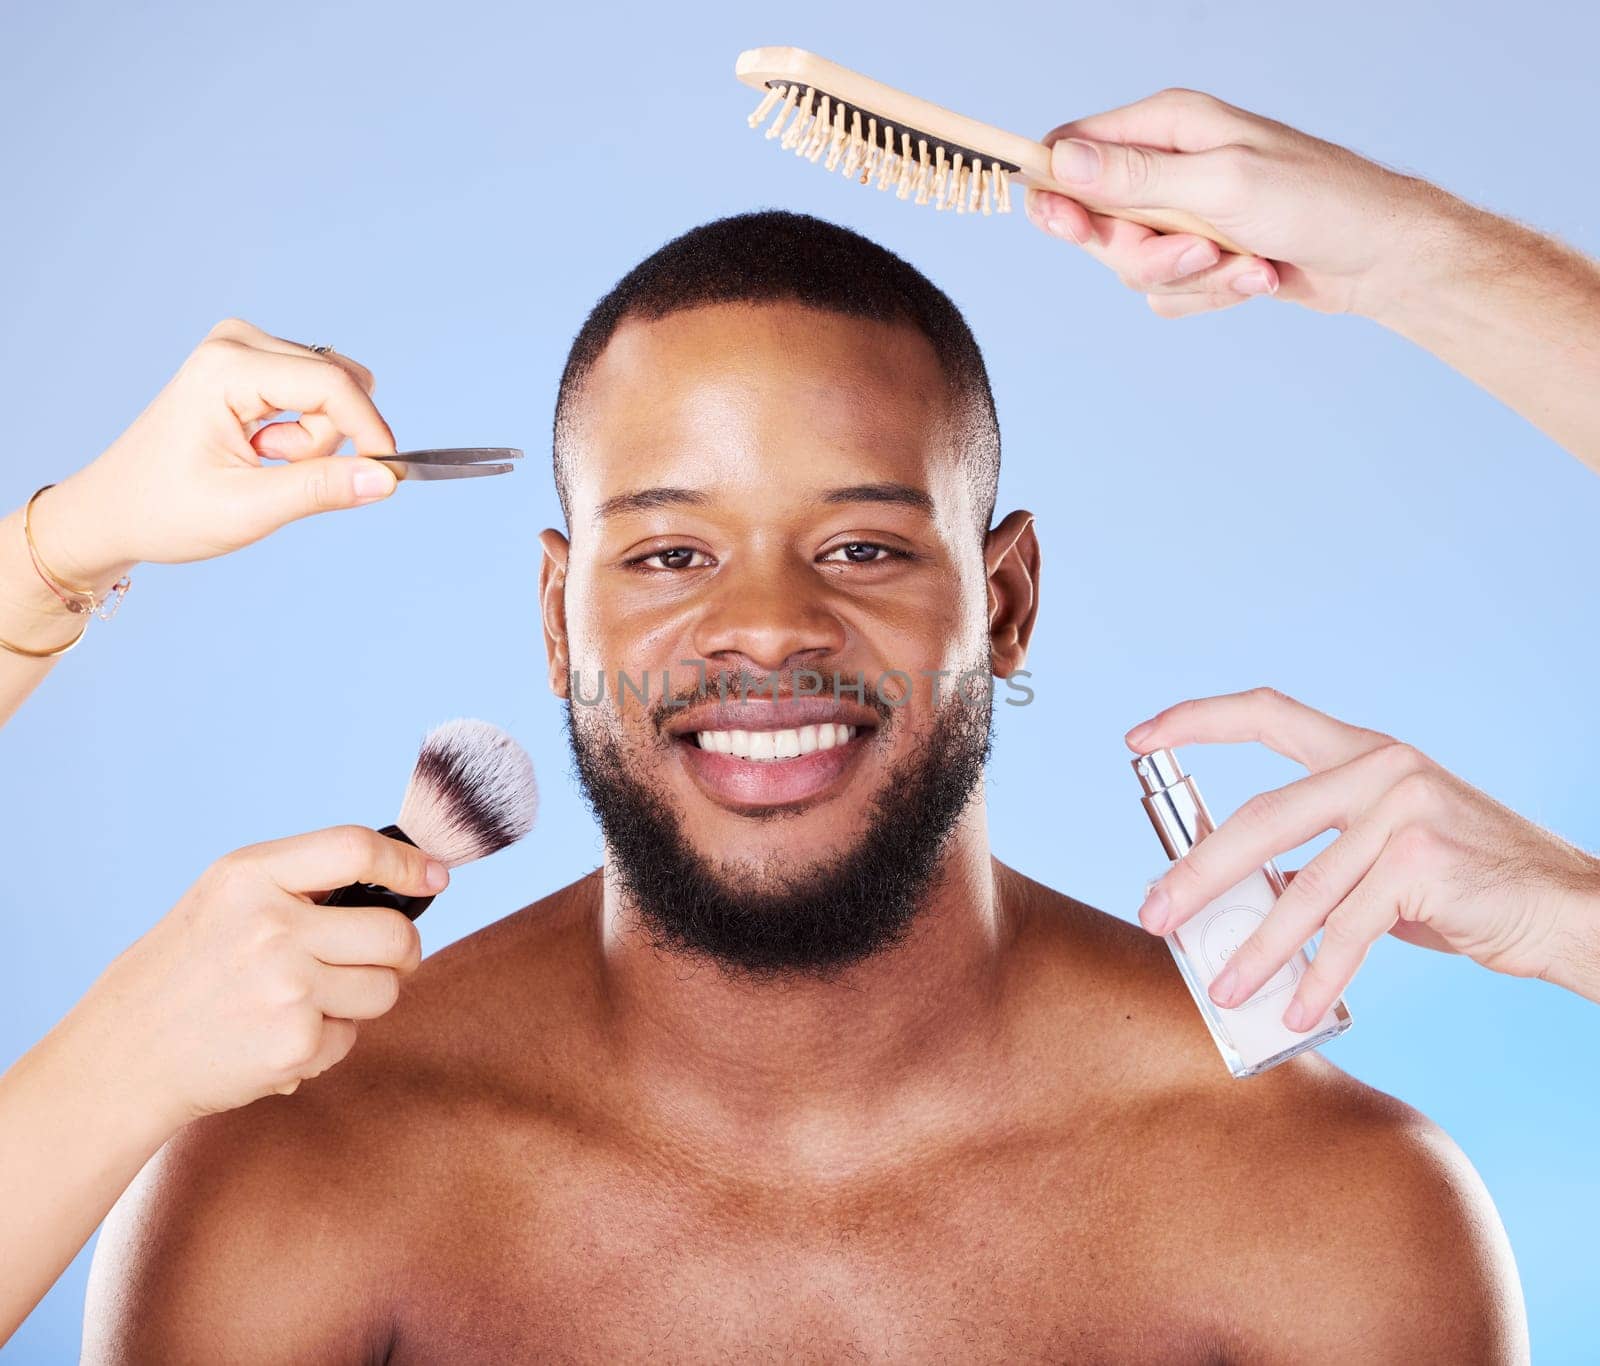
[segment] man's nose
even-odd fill
[[[694,646],[702,658],[733,663],[736,655],[758,670],[773,671],[841,653],[846,641],[845,628],[826,603],[823,587],[807,566],[796,569],[768,564],[720,577],[714,595],[707,601],[695,629]]]

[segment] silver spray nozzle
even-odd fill
[[[1133,759],[1132,764],[1145,793],[1142,803],[1168,856],[1176,861],[1205,835],[1215,829],[1215,824],[1192,778],[1186,774],[1170,749],[1160,749]]]

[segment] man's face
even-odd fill
[[[664,939],[747,968],[826,969],[860,957],[898,938],[933,873],[939,847],[978,789],[989,726],[989,582],[971,490],[957,450],[944,377],[931,346],[916,330],[789,305],[717,305],[622,325],[586,379],[567,455],[571,544],[546,532],[545,615],[557,691],[572,683],[570,721],[580,774],[602,820],[614,866]]]

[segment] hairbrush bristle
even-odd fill
[[[521,746],[500,728],[479,720],[457,720],[441,725],[425,737],[396,822],[419,848],[451,869],[494,853],[523,837],[533,826],[537,808],[537,792],[531,760]]]
[[[781,137],[780,146],[814,163],[825,156],[824,169],[839,172],[863,185],[875,183],[879,191],[895,187],[897,198],[956,212],[1010,213],[1010,168],[996,160],[986,161],[965,149],[953,149],[924,133],[884,124],[868,113],[863,130],[863,111],[812,87],[774,81],[746,122],[757,129],[776,108],[777,116],[764,132],[767,139]]]

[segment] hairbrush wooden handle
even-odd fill
[[[844,173],[855,176],[862,163],[854,154],[861,144],[857,130],[865,120],[868,146],[880,147],[889,163],[904,160],[899,153],[913,146],[920,152],[925,144],[941,161],[946,154],[993,168],[1000,183],[999,212],[1008,211],[1010,183],[1068,196],[1093,212],[1141,224],[1158,231],[1193,233],[1207,238],[1229,252],[1251,254],[1215,226],[1181,209],[1112,207],[1086,197],[1081,189],[1060,184],[1052,178],[1050,149],[1046,145],[968,117],[896,89],[796,47],[764,47],[745,51],[737,59],[735,73],[740,81],[766,95],[763,105],[747,121],[755,128],[776,107],[776,118],[765,134],[771,139],[792,113],[782,147],[794,148],[815,163],[827,147],[826,170],[835,170],[842,159]],[[906,176],[901,175],[898,198],[907,198]],[[776,106],[777,91],[788,92],[784,105]],[[796,106],[795,91],[805,91],[804,105]],[[985,185],[982,212],[991,212]],[[869,171],[876,165],[876,149],[866,164]],[[926,159],[917,163],[924,178],[928,169]],[[820,105],[812,122],[813,94]],[[803,122],[808,128],[796,141],[796,131]],[[861,172],[860,183],[868,183],[868,171]],[[915,202],[931,202],[925,192]]]
[[[1209,239],[1226,252],[1252,256],[1248,248],[1236,243],[1218,228],[1198,216],[1177,208],[1136,208],[1107,206],[1085,195],[1081,187],[1067,186],[1055,181],[1050,174],[1051,157],[1049,148],[1043,144],[1033,144],[1038,154],[1031,162],[1021,162],[1023,172],[1012,175],[1012,183],[1039,189],[1071,198],[1093,213],[1116,218],[1141,225],[1160,232],[1193,234]]]

